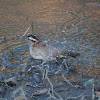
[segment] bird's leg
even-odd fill
[[[58,65],[62,63],[63,62],[63,58],[57,57],[56,58],[56,64]]]
[[[40,59],[40,62],[43,63],[43,61],[44,60]]]

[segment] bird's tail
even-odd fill
[[[66,52],[60,53],[64,56],[70,56],[76,58],[78,56],[80,56],[80,53],[68,52],[64,51]]]

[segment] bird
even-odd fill
[[[28,36],[27,34],[28,45],[29,43],[29,48],[31,56],[35,59],[40,59],[46,61],[58,60],[57,59],[57,58],[61,58],[66,56],[70,56],[75,58],[81,54],[77,53],[70,52],[64,51],[62,51],[57,48],[53,47],[54,46],[49,45],[42,40],[40,39],[41,38],[36,35],[30,34]]]

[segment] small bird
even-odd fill
[[[55,60],[58,58],[61,58],[66,56],[70,56],[75,58],[76,57],[80,55],[79,53],[75,53],[71,52],[61,51],[54,47],[47,44],[41,40],[38,36],[30,34],[30,35],[27,36],[28,41],[29,45],[30,51],[31,56],[35,59],[39,59],[48,61]]]

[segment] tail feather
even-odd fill
[[[76,58],[78,56],[80,56],[80,53],[68,52],[63,52],[62,55],[66,56],[70,56]]]

